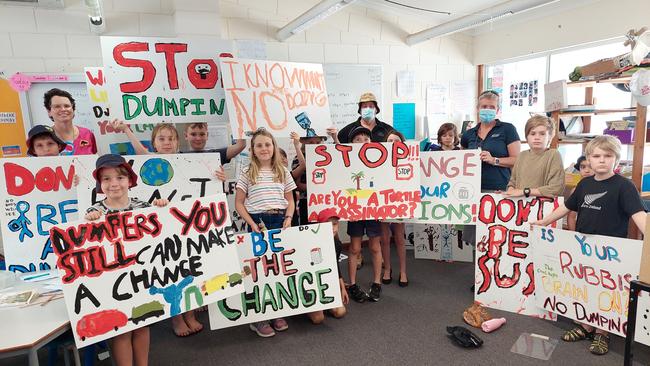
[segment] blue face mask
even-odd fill
[[[479,117],[481,122],[489,122],[493,121],[496,117],[496,110],[492,109],[480,109],[479,112]]]
[[[361,108],[361,115],[363,119],[367,121],[371,121],[375,116],[375,109],[371,107]]]

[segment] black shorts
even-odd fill
[[[379,221],[375,220],[363,220],[359,221],[352,221],[348,222],[347,229],[347,234],[351,237],[363,237],[364,233],[370,238],[375,237],[381,236],[381,225]]]

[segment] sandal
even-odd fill
[[[568,342],[575,342],[580,341],[586,339],[593,339],[593,332],[588,332],[584,327],[580,325],[576,325],[574,328],[565,332],[562,337],[562,340]]]
[[[607,335],[600,333],[596,333],[593,338],[592,342],[588,349],[592,354],[599,355],[605,355],[607,352],[608,354],[609,338]]]

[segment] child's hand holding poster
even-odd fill
[[[151,208],[106,215],[95,221],[81,221],[56,226],[51,231],[52,244],[63,284],[65,299],[77,347],[83,347],[179,314],[242,292],[240,268],[233,236],[229,233],[231,224],[224,194],[189,200],[160,208]]]
[[[246,289],[244,293],[220,301],[209,306],[210,322],[211,329],[218,329],[243,324],[334,308],[342,306],[336,257],[331,222],[283,229],[275,229],[254,233],[237,234],[235,240],[239,255],[239,264],[243,269],[241,276]]]
[[[346,221],[391,219],[413,218],[420,199],[419,145],[412,142],[378,143],[372,142],[363,144],[306,145],[307,169],[307,182],[309,222],[315,221],[319,212],[328,208],[335,208],[340,219]]]

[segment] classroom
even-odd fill
[[[240,365],[643,365],[650,364],[650,237],[650,161],[650,3],[646,0],[23,0],[0,0],[0,331],[0,366],[51,366]]]

